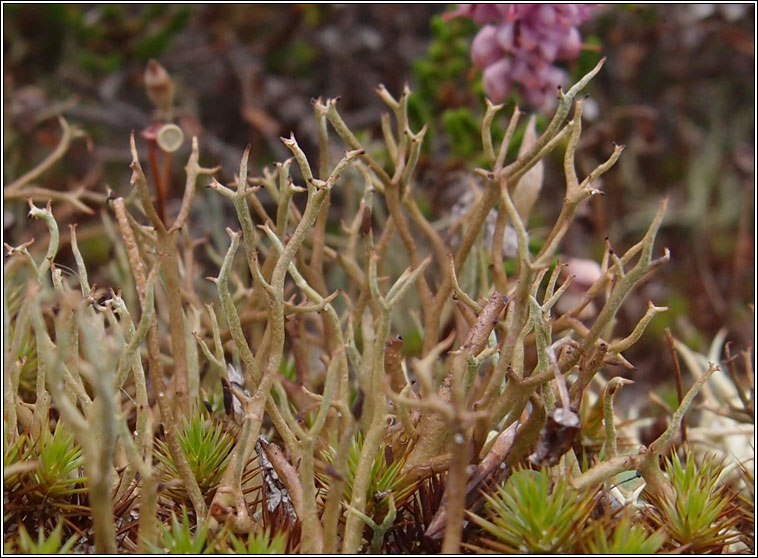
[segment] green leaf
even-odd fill
[[[172,511],[170,528],[166,528],[163,524],[158,525],[161,531],[161,547],[148,543],[151,551],[156,554],[210,554],[215,553],[215,543],[208,541],[209,523],[205,522],[202,527],[197,527],[193,530],[186,508],[182,508],[182,515],[181,522]]]
[[[272,537],[270,530],[267,528],[248,535],[246,543],[241,539],[232,534],[228,537],[231,543],[231,547],[228,552],[235,554],[249,554],[253,555],[270,554],[284,554],[286,549],[287,537],[285,532],[280,532]]]
[[[214,491],[221,479],[228,463],[235,441],[233,434],[218,420],[204,418],[203,413],[197,412],[193,417],[186,419],[183,431],[179,433],[179,441],[202,492],[207,495]],[[169,478],[178,479],[180,476],[165,442],[157,440],[155,455]],[[175,497],[179,497],[184,501],[187,496],[185,488],[181,485],[167,487],[166,491]]]
[[[698,466],[693,453],[688,453],[683,464],[676,454],[666,461],[666,471],[674,488],[675,500],[671,501],[648,492],[647,496],[654,504],[654,510],[650,514],[654,524],[665,529],[670,538],[679,546],[686,546],[687,552],[700,553],[720,552],[724,545],[734,542],[735,534],[730,530],[739,519],[739,514],[729,513],[735,497],[728,487],[719,483],[719,478],[723,469],[723,463],[717,461],[714,456],[708,454]]]
[[[593,526],[594,538],[589,541],[589,552],[593,554],[610,555],[633,554],[656,554],[666,540],[666,533],[660,529],[650,534],[644,526],[633,523],[632,513],[624,513],[611,533],[607,532],[606,527],[597,521]]]
[[[585,524],[594,506],[595,492],[578,493],[571,488],[565,476],[553,485],[548,468],[540,471],[524,470],[514,472],[504,486],[498,486],[493,494],[484,494],[487,501],[486,518],[470,514],[471,519],[489,535],[482,539],[483,543],[496,551],[512,553],[572,553],[586,528]]]
[[[19,526],[18,550],[13,550],[7,542],[5,545],[5,552],[9,553],[18,552],[25,554],[41,555],[58,554],[70,554],[74,545],[78,539],[78,535],[74,535],[68,539],[63,544],[63,521],[59,521],[55,528],[48,537],[45,537],[44,530],[41,526],[38,532],[38,536],[36,541],[30,536],[23,524]]]

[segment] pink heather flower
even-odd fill
[[[495,22],[505,17],[500,8],[506,5],[494,4],[458,4],[455,10],[445,15],[445,19],[449,19],[455,17],[467,17],[473,20],[476,24],[481,25],[490,22]]]
[[[498,31],[496,26],[487,24],[479,32],[473,40],[471,51],[474,64],[479,67],[485,68],[493,64],[501,58],[502,52],[501,48],[499,47],[497,35]]]
[[[503,99],[507,97],[509,92],[511,81],[511,77],[512,72],[510,59],[501,58],[486,67],[483,73],[483,80],[485,89],[491,98]]]
[[[581,50],[581,36],[577,27],[591,16],[597,5],[579,4],[459,4],[454,11],[446,14],[445,18],[466,17],[483,26],[473,41],[471,52],[473,63],[484,70],[483,77],[485,92],[493,102],[501,102],[508,96],[514,84],[518,85],[528,103],[538,108],[545,108],[554,99],[556,89],[565,79],[566,73],[553,64],[558,60],[574,60]]]

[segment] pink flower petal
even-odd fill
[[[503,50],[499,45],[497,39],[498,29],[493,25],[485,25],[480,30],[472,42],[471,53],[473,63],[480,68],[484,68],[497,61],[503,54]]]
[[[486,68],[483,74],[483,80],[485,92],[492,102],[498,103],[506,99],[510,89],[510,76],[511,64],[508,59],[501,59]]]

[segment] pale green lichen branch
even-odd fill
[[[179,212],[174,222],[168,232],[173,232],[179,230],[185,225],[190,213],[192,202],[195,196],[197,179],[201,175],[209,175],[219,171],[221,167],[208,168],[204,168],[199,165],[199,151],[197,137],[193,137],[191,154],[185,167],[186,177],[185,187],[182,201]],[[244,180],[246,183],[246,176]]]
[[[611,479],[622,472],[636,469],[642,476],[651,491],[673,502],[674,496],[673,487],[660,468],[659,458],[680,427],[682,419],[707,380],[720,367],[711,364],[706,372],[690,388],[670,420],[667,429],[647,448],[642,447],[638,453],[629,455],[612,458],[598,464],[579,476],[572,479],[571,483],[578,490],[585,490]]]
[[[232,300],[228,286],[228,280],[235,254],[239,245],[239,240],[242,235],[241,231],[236,233],[227,227],[227,234],[231,237],[231,242],[223,261],[216,284],[218,289],[221,307],[235,345],[245,366],[245,373],[246,381],[251,389],[255,389],[260,382],[261,372],[245,337],[237,310]]]
[[[69,224],[70,236],[70,243],[77,267],[77,274],[81,289],[82,295],[86,296],[91,290],[88,280],[87,270],[82,256],[78,246],[76,231],[77,224]]]
[[[497,113],[505,106],[501,104],[495,106],[489,99],[485,99],[486,105],[486,110],[481,125],[481,135],[484,154],[493,169],[496,161],[496,159],[492,139],[491,128],[493,120]]]
[[[389,506],[387,514],[381,524],[377,524],[374,520],[366,515],[361,511],[355,508],[350,505],[346,505],[348,512],[355,514],[367,524],[372,529],[373,533],[369,549],[370,554],[380,554],[386,532],[393,526],[396,516],[396,510],[393,493],[389,494]]]
[[[667,311],[670,307],[658,307],[649,301],[648,308],[643,316],[639,321],[632,332],[625,338],[611,342],[609,346],[609,355],[615,355],[624,351],[636,343],[641,337],[647,327],[654,317],[659,313]]]
[[[615,315],[628,294],[640,279],[651,269],[652,261],[651,257],[656,234],[662,222],[667,206],[667,199],[664,199],[661,204],[643,239],[643,245],[636,265],[617,280],[606,303],[602,308],[588,334],[583,341],[582,346],[584,350],[589,350],[597,340],[606,326]]]
[[[573,101],[576,96],[600,70],[605,61],[604,57],[597,65],[564,94],[561,89],[559,92],[559,104],[554,115],[543,134],[539,137],[530,151],[513,163],[503,169],[510,180],[519,173],[523,174],[530,168],[540,160],[539,154],[543,153],[543,149],[558,133],[560,128],[567,116]]]
[[[610,460],[616,457],[618,450],[616,429],[615,424],[613,403],[615,395],[620,388],[625,385],[633,384],[633,381],[620,377],[613,377],[606,385],[603,400],[603,405],[605,432],[604,456],[606,460]]]
[[[403,170],[400,180],[401,188],[404,188],[409,185],[412,177],[417,165],[423,142],[423,140],[427,130],[426,124],[417,134],[412,134],[409,129],[406,129],[404,135],[410,139],[410,145],[408,159]]]
[[[55,149],[41,162],[29,171],[4,188],[4,198],[27,196],[28,192],[20,192],[27,186],[42,175],[48,170],[59,160],[63,157],[68,150],[73,140],[85,136],[85,134],[75,126],[70,126],[63,117],[59,117],[58,122],[62,129],[62,136]]]
[[[360,150],[362,159],[374,172],[383,184],[386,185],[391,183],[391,178],[378,162],[365,152],[358,140],[340,116],[336,108],[336,99],[330,99],[326,101],[327,107],[327,116],[334,129],[347,145],[354,150]],[[401,135],[401,141],[403,136]]]
[[[59,231],[57,223],[52,213],[50,201],[44,209],[37,208],[30,199],[28,203],[30,208],[28,215],[31,217],[44,220],[49,232],[49,242],[45,258],[37,267],[37,282],[41,284],[53,261],[57,253],[59,245]]]
[[[523,113],[519,110],[518,106],[514,106],[514,110],[511,117],[499,149],[497,157],[492,167],[493,173],[498,173],[503,168],[512,137],[514,133],[519,120]]]

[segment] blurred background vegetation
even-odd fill
[[[57,143],[61,131],[54,116],[61,114],[87,131],[90,140],[75,142],[63,160],[42,178],[40,186],[60,190],[81,187],[104,193],[107,185],[122,196],[129,192],[129,131],[143,129],[152,122],[151,106],[144,92],[143,73],[148,59],[157,58],[177,83],[177,120],[188,136],[198,135],[203,166],[223,165],[219,179],[231,179],[246,144],[252,143],[253,173],[289,154],[278,138],[293,131],[308,154],[314,153],[316,135],[309,98],[341,96],[340,111],[352,128],[365,130],[365,138],[380,134],[380,116],[385,108],[373,89],[382,82],[395,95],[407,83],[415,93],[411,98],[412,129],[430,123],[418,177],[431,210],[444,215],[466,187],[459,171],[475,167],[480,147],[478,123],[484,107],[480,76],[472,67],[468,48],[477,28],[470,20],[442,20],[445,5],[3,5],[4,10],[4,182],[9,183],[37,164]],[[619,318],[624,331],[630,331],[651,301],[672,309],[656,319],[629,358],[639,369],[633,374],[640,390],[661,379],[672,389],[669,357],[660,335],[666,327],[695,350],[704,352],[722,327],[735,352],[751,345],[754,336],[755,242],[754,127],[755,116],[754,5],[609,5],[582,27],[586,49],[569,70],[577,77],[606,55],[608,62],[590,87],[579,159],[585,173],[609,155],[613,141],[627,146],[618,166],[602,179],[604,196],[594,198],[565,239],[564,255],[600,259],[606,237],[621,252],[638,239],[662,196],[670,197],[670,212],[656,246],[671,248],[672,261],[635,292]],[[108,284],[107,275],[96,276],[98,264],[104,269],[114,254],[101,220],[60,205],[55,211],[63,232],[67,222],[80,222],[79,241],[98,284]],[[222,228],[235,221],[218,197],[200,192],[195,204],[200,230],[222,249],[228,242]],[[556,217],[565,192],[559,155],[555,156],[531,225],[535,236]],[[44,223],[28,221],[24,202],[5,204],[3,219],[4,241],[13,245],[44,234]],[[178,204],[183,178],[181,166],[175,164],[173,202]],[[64,246],[61,262],[71,255]]]

